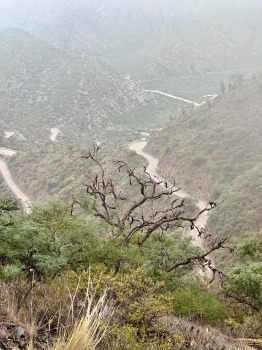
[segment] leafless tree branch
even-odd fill
[[[97,157],[99,147],[94,147],[93,151],[88,153],[84,158],[90,160],[98,166],[99,170],[95,175],[87,178],[86,189],[87,193],[96,198],[99,205],[94,208],[94,214],[106,222],[113,227],[117,229],[118,234],[123,236],[123,243],[128,244],[136,233],[140,233],[137,243],[140,247],[148,240],[152,233],[158,230],[162,232],[169,230],[175,227],[183,228],[189,224],[191,229],[196,229],[199,236],[208,237],[203,228],[199,228],[196,224],[197,219],[205,212],[210,211],[218,205],[214,202],[208,202],[205,208],[201,210],[193,217],[185,216],[185,200],[175,196],[178,190],[174,180],[174,185],[151,176],[144,166],[142,174],[133,169],[124,161],[114,161],[116,168],[115,173],[119,172],[127,177],[129,186],[131,190],[138,189],[139,195],[129,203],[123,213],[123,201],[128,204],[128,195],[123,194],[117,187],[113,175],[107,176],[104,167]],[[204,253],[192,256],[182,261],[176,262],[165,271],[170,272],[181,266],[188,265],[195,261],[197,261],[212,270],[214,276],[220,272],[212,266],[209,256],[212,252],[224,247],[225,239],[215,243]],[[163,198],[168,198],[172,201],[167,208],[160,209],[159,204]],[[147,209],[151,207],[151,212]]]

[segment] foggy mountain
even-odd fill
[[[59,0],[49,1],[12,0],[1,2],[0,21],[2,27],[17,27],[47,41],[56,43],[82,51],[92,55],[97,55],[119,68],[138,76],[155,77],[176,74],[198,73],[217,70],[241,69],[249,69],[251,64],[253,69],[261,67],[262,57],[262,44],[261,40],[262,22],[262,3],[258,1],[248,1],[188,0],[184,1],[128,0],[63,1]]]

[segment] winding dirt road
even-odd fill
[[[0,160],[0,170],[5,181],[7,185],[15,196],[20,200],[23,210],[26,214],[30,214],[31,212],[31,205],[30,200],[19,188],[14,181],[7,165],[5,161],[1,159]]]
[[[6,163],[3,159],[0,159],[0,170],[4,179],[4,180],[9,188],[21,203],[23,211],[27,214],[30,214],[32,211],[32,206],[30,200],[17,185],[14,181],[11,174],[7,164]],[[50,130],[51,134],[50,136],[50,140],[54,142],[56,141],[57,137],[61,132],[62,131],[57,128],[51,128]],[[16,152],[16,151],[9,149],[4,148],[0,148],[0,155],[6,156],[10,157],[17,153]],[[15,133],[11,132],[5,132],[6,137],[11,137]]]
[[[173,186],[169,182],[158,174],[157,170],[159,159],[155,158],[147,153],[143,151],[146,146],[148,142],[146,141],[138,141],[130,144],[129,147],[130,150],[135,152],[146,159],[148,163],[146,170],[152,178],[156,178],[161,181],[165,181],[171,186]],[[201,238],[197,229],[185,229],[184,232],[185,235],[190,235],[192,238],[192,244],[197,247],[205,248],[205,244],[204,239]],[[207,212],[202,213],[199,217],[194,223],[199,229],[203,228],[204,229],[207,223],[208,219],[208,210]],[[206,277],[211,279],[213,275],[211,270],[208,267],[203,269],[198,269],[197,274],[203,277]],[[193,198],[184,191],[179,189],[179,191],[175,192],[175,195],[182,198]],[[202,201],[197,201],[196,204],[201,211],[206,207],[206,203]],[[211,256],[206,257],[211,260],[212,266],[215,267],[214,261]]]
[[[186,99],[176,96],[170,94],[157,90],[152,90],[148,89],[150,90],[145,90],[152,93],[155,93],[169,97],[174,99],[183,101],[183,102],[191,104],[195,106],[196,107],[200,106],[201,104],[198,103],[190,100]]]

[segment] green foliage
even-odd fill
[[[182,287],[178,288],[174,293],[173,298],[172,296],[174,310],[176,315],[180,316],[184,316],[188,317],[193,320],[200,320],[212,324],[223,321],[229,317],[230,312],[226,305],[219,301],[216,296],[206,289],[195,282],[187,280]]]
[[[4,279],[8,281],[10,280],[11,281],[13,280],[20,275],[21,275],[22,271],[22,270],[21,266],[13,265],[7,265],[3,267],[1,272]]]
[[[66,262],[60,254],[60,247],[57,239],[52,233],[39,224],[31,220],[27,220],[18,222],[14,225],[6,230],[2,236],[2,244],[0,250],[0,255],[2,263],[7,264],[15,264],[19,270],[19,268],[29,273],[30,269],[35,270],[38,276],[50,273],[53,274],[58,272],[61,268],[65,267]]]
[[[243,265],[237,266],[232,269],[229,274],[230,279],[228,289],[229,294],[235,299],[241,303],[249,306],[253,309],[257,311],[262,311],[262,267],[261,263],[251,263],[248,265]]]
[[[17,202],[13,199],[9,197],[3,197],[5,198],[0,198],[0,211],[11,211],[18,210],[18,206]]]
[[[84,210],[85,208],[86,213],[90,214],[94,212],[94,210],[97,206],[96,199],[90,195],[84,194],[82,195],[81,196],[81,205]]]
[[[82,258],[81,254],[85,253],[90,251],[93,245],[96,247],[100,239],[93,232],[95,226],[92,222],[79,218],[78,220],[70,214],[69,206],[63,202],[55,201],[50,201],[48,204],[34,208],[32,215],[29,217],[16,216],[12,224],[2,230],[0,252],[0,260],[3,266],[11,265],[28,273],[32,268],[39,278],[54,275],[68,266],[72,268],[76,267],[76,261]],[[91,253],[89,257],[85,263],[93,262]],[[4,270],[5,276],[8,270]]]
[[[95,265],[89,270],[81,273],[69,272],[59,277],[56,284],[66,286],[71,291],[78,287],[80,299],[84,293],[92,275],[93,286],[99,294],[106,289],[109,306],[113,306],[115,312],[110,324],[111,331],[105,341],[108,348],[119,350],[168,349],[173,350],[202,349],[201,344],[210,342],[210,335],[203,331],[207,339],[203,338],[196,333],[191,333],[192,329],[196,328],[184,320],[174,316],[184,316],[192,320],[212,325],[222,324],[226,321],[230,325],[235,322],[234,314],[228,306],[218,299],[212,291],[198,285],[197,281],[193,282],[191,278],[168,278],[174,282],[168,284],[163,276],[152,276],[145,266],[116,274],[114,270],[107,270],[104,266]],[[166,323],[158,321],[169,316],[170,322]],[[174,324],[178,324],[177,328],[173,327],[172,317],[174,320]],[[174,328],[171,333],[166,327]],[[79,301],[78,297],[75,302]]]
[[[190,239],[181,239],[181,233],[170,233],[166,234],[154,233],[141,249],[136,243],[137,237],[128,245],[123,243],[122,237],[112,235],[111,228],[106,224],[93,218],[88,215],[95,203],[89,196],[83,196],[84,210],[71,213],[72,208],[66,203],[57,200],[53,200],[41,206],[34,207],[32,214],[27,217],[16,214],[9,224],[0,226],[1,237],[0,260],[3,267],[2,275],[7,276],[9,269],[4,266],[13,266],[18,271],[23,271],[30,275],[29,272],[32,268],[38,278],[45,278],[53,276],[65,269],[77,270],[95,264],[101,264],[108,269],[115,269],[116,272],[129,270],[146,264],[149,271],[163,271],[176,260],[183,259],[199,251],[190,244]],[[10,277],[15,275],[10,272]]]
[[[9,197],[2,197],[4,198],[0,198],[0,232],[5,229],[5,227],[13,224],[13,212],[19,209],[16,201]]]
[[[240,246],[239,251],[239,255],[241,259],[241,260],[248,261],[246,260],[257,262],[262,259],[262,245],[261,234],[256,236],[253,237],[255,238],[248,239]],[[250,236],[252,236],[252,233],[250,233]]]
[[[166,233],[155,232],[142,248],[137,246],[138,235],[127,245],[123,245],[121,237],[112,236],[110,227],[87,214],[94,203],[85,196],[86,212],[77,210],[72,214],[70,205],[61,201],[55,200],[34,208],[31,216],[22,216],[16,212],[13,216],[13,221],[7,226],[0,226],[1,241],[0,250],[0,277],[15,288],[16,309],[30,308],[31,303],[41,303],[41,309],[36,317],[37,322],[48,322],[48,317],[57,320],[57,316],[52,316],[53,311],[64,319],[66,306],[75,289],[79,290],[74,303],[80,306],[90,279],[90,268],[95,289],[100,293],[106,289],[110,305],[116,310],[114,318],[111,322],[112,330],[106,340],[107,345],[117,350],[146,349],[152,350],[165,349],[186,349],[186,338],[174,332],[170,333],[159,320],[160,316],[173,315],[185,317],[212,325],[231,319],[235,321],[234,315],[212,290],[199,285],[197,280],[193,281],[191,273],[192,266],[182,267],[170,274],[164,272],[167,267],[178,260],[185,259],[200,250],[191,245],[190,239],[182,239],[180,232]],[[251,303],[258,303],[261,286],[261,270],[257,264],[256,268],[250,264],[248,269],[232,270],[229,292],[242,296]],[[250,256],[254,245],[259,252],[260,244],[249,241],[244,243],[242,251],[243,259],[255,259],[257,254]],[[247,320],[242,319],[241,327],[249,327]],[[34,299],[29,293],[34,282]],[[255,324],[259,321],[250,316],[249,322]],[[20,303],[23,299],[24,306]],[[43,295],[48,296],[44,300]]]
[[[110,344],[110,348],[118,350],[128,350],[135,349],[139,350],[146,349],[178,349],[178,344],[183,344],[182,338],[168,333],[165,328],[157,321],[160,315],[172,313],[171,294],[169,291],[165,291],[165,285],[163,281],[158,281],[148,275],[148,271],[142,267],[124,273],[115,274],[115,271],[107,271],[102,267],[97,266],[90,270],[99,292],[107,288],[107,293],[110,304],[114,306],[115,310],[115,315],[111,325],[112,331],[108,336],[106,342]],[[66,283],[72,288],[79,282],[79,289],[84,291],[89,279],[89,272],[83,272],[80,276],[80,284],[78,275],[70,273],[65,276]]]
[[[200,251],[200,248],[193,247],[191,243],[191,238],[183,238],[180,232],[172,232],[165,234],[159,232],[155,232],[145,244],[142,248],[151,268],[155,270],[159,270],[163,271],[171,265],[176,261],[185,260],[190,256],[194,255]],[[177,273],[183,273],[192,267],[189,266],[175,272]]]

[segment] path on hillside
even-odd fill
[[[184,98],[172,95],[158,90],[153,90],[147,89],[149,90],[145,90],[149,92],[158,94],[166,96],[174,99],[183,101],[183,102],[191,104],[195,106],[196,107],[200,106],[202,104],[186,99],[184,99]],[[205,101],[204,102],[205,104]]]
[[[195,102],[190,100],[167,93],[163,92],[159,90],[153,90],[149,89],[145,91],[158,94],[178,100],[179,100],[192,105],[196,108],[206,104],[206,101],[204,101],[200,103]],[[218,95],[216,94],[209,94],[202,97],[207,98],[209,98],[209,100],[215,99]]]
[[[31,212],[31,204],[30,200],[20,189],[16,184],[13,179],[7,164],[6,163],[3,159],[0,159],[0,170],[5,181],[7,185],[15,196],[16,196],[21,203],[23,210],[26,214],[30,214]],[[11,150],[5,150],[9,151],[9,155],[8,152],[5,153],[1,152],[1,148],[0,150],[0,154],[11,156],[16,153],[15,151]]]
[[[171,186],[173,186],[169,182],[158,174],[157,170],[159,159],[156,158],[143,151],[146,146],[148,142],[146,141],[137,141],[129,145],[129,149],[136,152],[139,155],[143,157],[147,160],[148,164],[146,170],[152,178],[156,177],[161,181],[163,181],[163,187],[165,181]],[[205,248],[205,244],[204,239],[200,237],[197,229],[186,229],[183,233],[190,235],[192,238],[192,244],[197,247]],[[194,223],[199,229],[203,228],[204,229],[207,223],[208,219],[208,210],[207,212],[202,213],[199,217]],[[209,278],[212,278],[213,274],[209,268],[203,269],[205,270],[199,269],[198,274],[203,276],[204,275]],[[184,191],[179,189],[174,195],[183,198],[193,198]],[[198,207],[200,211],[207,207],[203,201],[199,200],[195,202]],[[210,255],[206,257],[211,260],[213,268],[215,266],[214,261]]]

